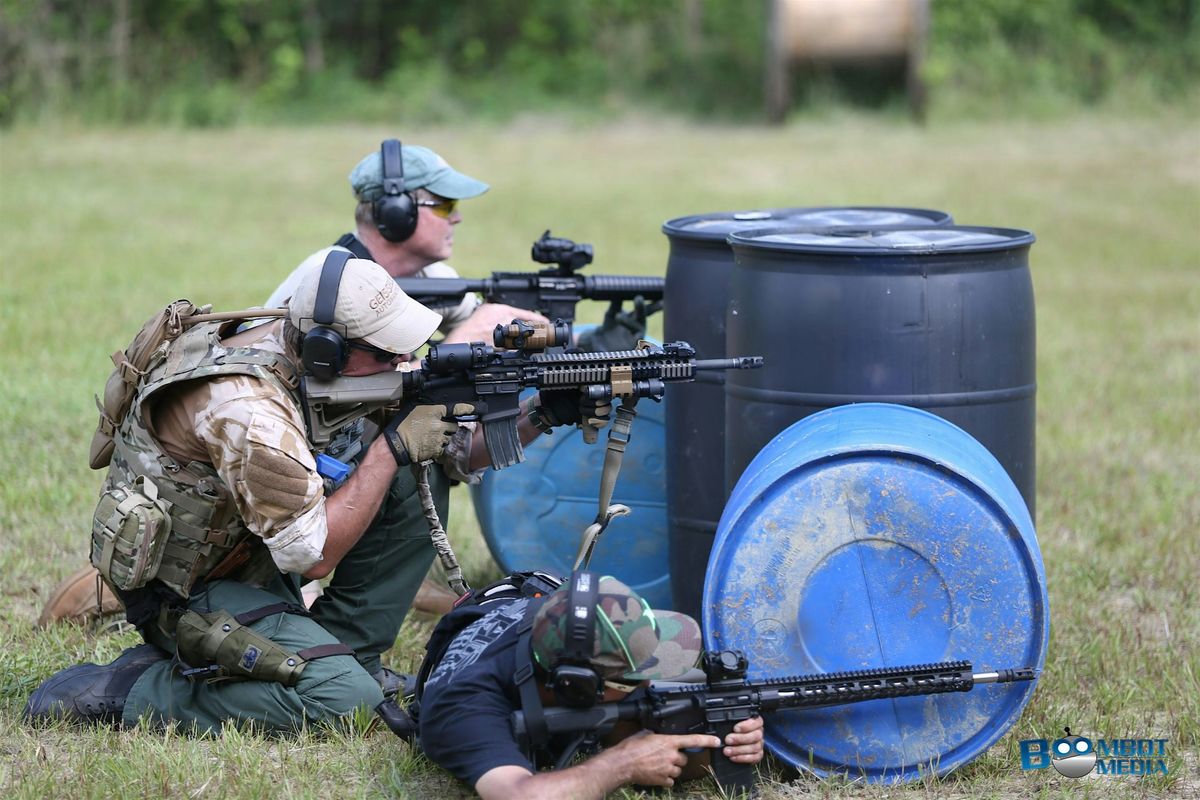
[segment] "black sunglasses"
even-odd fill
[[[352,340],[348,340],[347,345],[349,348],[371,353],[376,361],[382,363],[390,362],[397,357],[397,354],[369,344]]]

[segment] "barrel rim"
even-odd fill
[[[724,211],[690,215],[669,219],[662,224],[661,231],[669,237],[690,241],[715,242],[726,242],[730,233],[693,231],[685,227],[689,223],[710,220],[733,219],[736,214],[764,213],[772,215],[786,213],[813,213],[837,211],[886,211],[911,214],[915,216],[926,217],[930,220],[928,227],[942,227],[953,224],[953,216],[948,212],[934,209],[898,206],[847,205],[843,206],[808,206],[746,209],[737,211]],[[896,227],[926,227],[918,223],[911,226],[905,225]],[[769,218],[762,222],[769,224]]]
[[[804,253],[831,256],[843,255],[857,257],[868,255],[892,257],[950,255],[962,253],[1003,252],[1030,247],[1037,239],[1031,231],[1015,228],[950,224],[942,226],[889,226],[867,227],[840,226],[817,229],[800,226],[772,226],[730,233],[726,240],[736,254],[739,250],[782,253]],[[789,233],[819,234],[846,237],[854,235],[862,236],[899,231],[961,231],[1006,236],[1011,238],[999,241],[939,245],[931,242],[928,247],[890,248],[878,246],[834,246],[809,243],[766,242],[756,237]]]

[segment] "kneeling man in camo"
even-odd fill
[[[283,731],[338,719],[360,708],[375,709],[388,721],[400,711],[364,664],[378,668],[378,641],[394,641],[404,611],[376,614],[371,598],[412,597],[434,556],[429,538],[397,537],[388,521],[377,518],[399,468],[435,460],[454,478],[486,465],[469,429],[446,419],[473,409],[407,405],[377,424],[379,432],[351,475],[335,490],[323,480],[307,430],[300,376],[320,368],[344,377],[366,376],[397,368],[435,332],[442,318],[407,296],[378,263],[344,256],[313,272],[298,286],[283,319],[236,333],[239,321],[196,320],[197,307],[179,300],[149,323],[123,356],[106,389],[91,465],[108,469],[93,523],[91,560],[125,605],[127,617],[146,640],[107,665],[81,664],[55,674],[34,691],[24,712],[29,720],[58,719],[129,725],[146,718],[152,724],[178,723],[182,732],[217,732],[225,722],[250,723],[261,729]],[[300,591],[301,579],[321,579],[339,567],[341,583],[362,589],[322,598],[306,611]],[[539,431],[523,420],[522,438],[531,440]]]

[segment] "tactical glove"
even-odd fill
[[[583,333],[578,337],[577,346],[582,352],[605,352],[631,350],[635,349],[639,341],[646,337],[646,303],[639,297],[634,300],[632,309],[628,311],[622,309],[615,302],[607,311],[602,324]]]
[[[382,433],[399,466],[433,460],[440,455],[458,428],[457,421],[445,419],[447,409],[441,405],[412,405],[401,410],[385,426]],[[469,404],[457,404],[454,409],[454,414],[469,414],[473,409]]]
[[[611,400],[593,400],[588,398],[585,392],[574,389],[561,389],[547,390],[543,389],[535,396],[529,416],[531,423],[544,432],[550,432],[553,427],[577,424],[597,431],[607,425],[612,412]]]

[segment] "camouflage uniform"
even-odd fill
[[[302,609],[298,576],[320,560],[327,531],[324,494],[287,368],[294,363],[274,324],[244,332],[213,347],[211,334],[198,325],[170,346],[166,359],[151,367],[122,429],[109,481],[145,475],[183,501],[172,508],[172,537],[162,562],[168,567],[148,590],[187,598],[185,607],[203,613],[222,609],[234,615],[283,602]],[[404,501],[395,497],[405,481],[397,480],[377,519],[340,563],[324,596],[313,605],[311,618],[292,613],[272,613],[248,627],[292,652],[340,641],[356,650],[357,659],[342,655],[310,661],[294,688],[260,680],[213,684],[185,679],[169,660],[154,665],[134,683],[123,712],[126,725],[145,715],[156,722],[176,721],[200,732],[218,730],[224,720],[250,721],[269,729],[294,729],[302,724],[336,719],[360,706],[375,707],[384,697],[370,673],[379,668],[379,654],[392,645],[406,611],[434,556],[415,491]],[[265,543],[267,570],[246,569],[229,579],[203,582],[204,575],[240,540],[253,533]],[[163,613],[139,626],[148,640],[174,651],[169,614]],[[441,513],[446,514],[448,481],[435,469],[434,493]],[[198,542],[188,531],[220,531],[219,541]],[[396,536],[397,526],[410,535]]]
[[[412,471],[402,468],[396,475],[377,516],[358,545],[343,559],[329,584],[313,606],[314,613],[319,613],[343,641],[354,647],[361,663],[373,674],[381,668],[380,654],[391,648],[423,578],[412,576],[421,564],[427,571],[435,556],[429,544],[429,528],[421,507]],[[453,482],[479,483],[482,471],[470,472],[468,465],[473,424],[464,425],[429,474],[431,489],[442,524],[448,521],[449,489]],[[265,307],[283,307],[307,274],[320,269],[332,246],[316,251],[299,264],[268,298]],[[340,431],[324,452],[352,464],[366,449],[361,446],[362,424],[357,422]],[[429,306],[443,317],[439,330],[444,334],[471,315],[481,302],[475,294],[469,292],[458,305]],[[453,268],[443,262],[435,262],[418,271],[413,277],[459,277]]]

